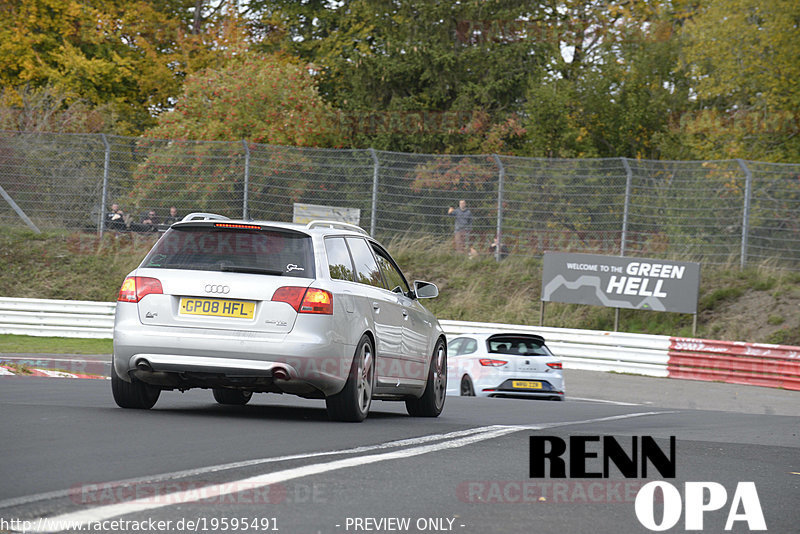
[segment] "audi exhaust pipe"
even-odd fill
[[[149,361],[143,358],[137,361],[136,364],[137,369],[141,370],[142,371],[150,372],[154,371]]]
[[[289,378],[288,372],[284,369],[279,367],[275,369],[274,369],[272,373],[272,375],[274,379],[283,380],[288,380]]]

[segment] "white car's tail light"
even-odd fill
[[[135,277],[127,277],[124,281],[119,292],[118,301],[137,303],[144,297],[149,294],[163,294],[163,289],[160,280],[154,278],[133,276]]]
[[[333,298],[331,293],[325,290],[314,288],[306,288],[294,286],[284,286],[275,291],[271,301],[285,302],[292,306],[299,313],[324,314],[333,314]]]
[[[562,363],[560,362],[549,362],[551,363],[547,363],[547,366],[553,369],[562,369]]]
[[[499,367],[507,364],[508,362],[503,360],[487,359],[480,359],[479,361],[482,366],[484,366]]]

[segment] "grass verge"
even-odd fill
[[[113,348],[111,339],[62,338],[3,334],[0,337],[0,353],[69,354],[110,354]]]

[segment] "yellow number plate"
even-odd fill
[[[192,298],[185,297],[181,299],[180,310],[180,315],[197,315],[227,317],[250,319],[254,318],[255,303],[242,301],[218,299]]]
[[[512,381],[512,387],[518,389],[542,389],[542,385],[541,382],[533,381]]]

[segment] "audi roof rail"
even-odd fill
[[[222,215],[212,213],[198,212],[194,212],[186,215],[182,220],[182,222],[200,220],[231,220],[227,217]]]
[[[368,232],[356,225],[349,223],[339,221],[321,220],[311,220],[306,226],[307,229],[325,227],[349,230],[361,233],[365,235],[369,236]]]

